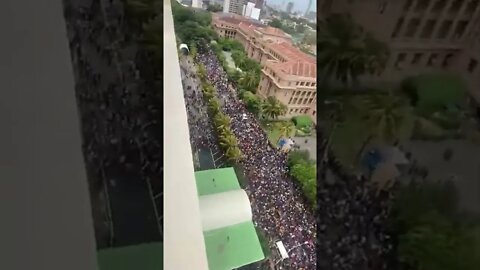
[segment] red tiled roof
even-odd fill
[[[271,49],[277,52],[288,60],[300,60],[316,64],[316,58],[307,54],[303,52],[299,49],[286,42],[281,42],[283,43],[277,43],[270,45]]]
[[[285,32],[280,29],[269,26],[263,28],[262,29],[258,29],[258,31],[264,34],[277,36],[286,37],[290,37]]]
[[[278,63],[274,64],[275,68],[280,70],[287,74],[292,75],[303,77],[307,77],[316,78],[317,72],[316,64],[314,63],[302,61],[296,60],[298,61],[289,61],[282,63]]]

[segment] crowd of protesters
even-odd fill
[[[141,184],[148,176],[155,190],[162,191],[162,157],[163,153],[162,140],[163,135],[161,113],[162,104],[151,90],[145,87],[135,63],[138,51],[134,42],[130,42],[124,33],[131,32],[121,27],[123,7],[121,1],[86,1],[64,1],[64,11],[74,72],[76,96],[80,114],[83,139],[83,148],[88,176],[91,184],[108,183],[113,186],[119,185],[121,181],[136,181]]]
[[[271,147],[265,134],[253,115],[248,112],[243,104],[231,90],[227,76],[212,50],[204,48],[197,57],[198,62],[205,66],[208,80],[213,84],[221,101],[223,112],[231,118],[231,127],[236,137],[243,156],[241,164],[248,179],[248,185],[246,189],[252,203],[253,219],[257,227],[261,228],[266,235],[271,241],[272,249],[275,241],[282,241],[289,254],[289,258],[285,260],[278,259],[275,263],[282,269],[296,269],[311,270],[316,269],[316,260],[315,247],[316,227],[312,212],[304,201],[300,189],[288,178],[287,161],[287,155]]]
[[[371,185],[365,178],[345,174],[339,163],[332,159],[326,165],[319,178],[317,223],[318,229],[318,253],[320,267],[325,267],[329,269],[356,269],[360,270],[375,269],[388,269],[388,264],[393,245],[392,240],[387,230],[386,225],[393,197],[393,193],[383,190],[377,190],[375,185]],[[330,177],[334,176],[334,181],[323,181],[328,178],[326,170],[329,170]]]
[[[214,52],[208,48],[201,50],[197,59],[207,69],[207,78],[215,87],[222,102],[222,109],[232,120],[232,129],[236,136],[244,157],[241,162],[249,180],[246,189],[250,197],[256,225],[262,229],[271,241],[282,240],[291,258],[274,261],[283,269],[315,269],[317,261],[321,268],[330,269],[387,269],[388,258],[393,245],[392,240],[386,229],[386,224],[393,195],[387,191],[378,192],[365,178],[348,175],[334,159],[330,159],[326,166],[333,176],[333,182],[327,183],[325,174],[320,176],[318,182],[318,208],[314,214],[307,208],[299,189],[288,177],[287,156],[270,146],[266,135],[255,119],[231,90],[232,86]],[[316,229],[314,217],[319,224]],[[318,243],[316,252],[314,243]],[[243,115],[248,115],[246,120]]]
[[[214,135],[212,121],[208,116],[207,111],[206,104],[200,87],[200,83],[193,68],[193,64],[190,60],[182,59],[181,62],[181,71],[182,83],[184,90],[184,96],[187,113],[188,124],[190,135],[190,142],[192,147],[192,151],[195,153],[203,149],[209,149],[213,152],[217,152],[219,148]]]

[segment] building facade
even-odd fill
[[[392,81],[397,81],[408,76],[430,71],[441,70],[446,70],[459,75],[467,82],[472,97],[480,103],[480,69],[479,65],[480,57],[480,0],[371,0],[365,1],[333,0],[324,0],[318,4],[323,15],[334,13],[346,13],[352,16],[355,22],[389,45],[391,51],[391,55],[385,70],[378,78],[370,78],[375,80]]]
[[[214,14],[212,20],[214,29],[221,37],[236,39],[243,45],[248,57],[255,60],[261,64],[262,68],[261,80],[257,90],[257,94],[264,98],[270,96],[274,96],[281,102],[287,106],[287,117],[304,114],[310,115],[316,123],[316,59],[293,46],[291,36],[279,29],[263,25],[239,16],[231,14]]]
[[[293,2],[288,2],[286,8],[286,12],[289,14],[291,14],[293,10],[294,4]]]
[[[246,3],[248,1],[244,0],[224,0],[223,5],[223,12],[226,13],[231,13],[235,14],[242,15],[243,7]]]

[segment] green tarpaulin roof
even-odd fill
[[[195,176],[198,193],[199,196],[207,195],[240,189],[240,186],[234,169],[230,167],[231,168],[225,168],[208,170],[200,171],[195,172]]]
[[[256,230],[251,220],[245,222],[209,231],[204,232],[205,244],[209,266],[209,270],[230,270],[259,261],[265,258]],[[235,172],[233,168],[223,168],[195,172],[196,183],[199,196],[208,195],[241,189]]]
[[[205,242],[209,267],[210,270],[231,270],[264,259],[264,255],[253,223],[250,221],[231,226],[206,232],[204,232]]]

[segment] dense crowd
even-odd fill
[[[253,218],[257,227],[261,228],[271,241],[272,247],[275,241],[282,241],[291,257],[282,261],[280,259],[276,262],[281,269],[316,269],[315,239],[316,235],[315,221],[311,210],[307,209],[300,190],[288,177],[287,162],[287,156],[271,147],[265,134],[253,116],[246,109],[244,105],[230,89],[227,76],[211,48],[201,49],[197,60],[206,67],[208,79],[215,87],[221,101],[223,110],[231,119],[231,127],[238,140],[239,145],[244,157],[241,164],[245,171],[248,179],[248,185],[246,189],[252,203]],[[247,120],[242,116],[247,114]]]
[[[162,102],[144,85],[135,62],[138,52],[135,43],[129,42],[124,33],[132,33],[121,24],[123,9],[121,1],[64,1],[64,9],[75,79],[76,96],[80,114],[83,139],[83,146],[88,177],[91,185],[100,185],[106,182],[114,185],[122,181],[141,181],[150,178],[155,190],[162,190],[162,132],[161,111]],[[94,205],[94,213],[97,206]]]
[[[218,145],[214,136],[212,121],[208,116],[205,101],[200,87],[200,83],[194,71],[192,62],[186,59],[181,59],[181,71],[182,83],[184,90],[184,97],[186,106],[188,123],[190,135],[190,142],[192,147],[192,151],[196,152],[202,149],[211,149],[213,153],[218,151]]]
[[[330,160],[325,168],[330,171],[323,170],[319,178],[317,223],[318,229],[318,254],[320,267],[331,269],[350,269],[354,270],[381,269],[387,269],[388,256],[392,250],[392,240],[386,229],[386,224],[393,196],[391,192],[383,191],[377,192],[376,187],[369,184],[364,177],[358,177],[345,174],[339,164],[334,160]],[[323,181],[328,178],[334,178],[332,182]]]

